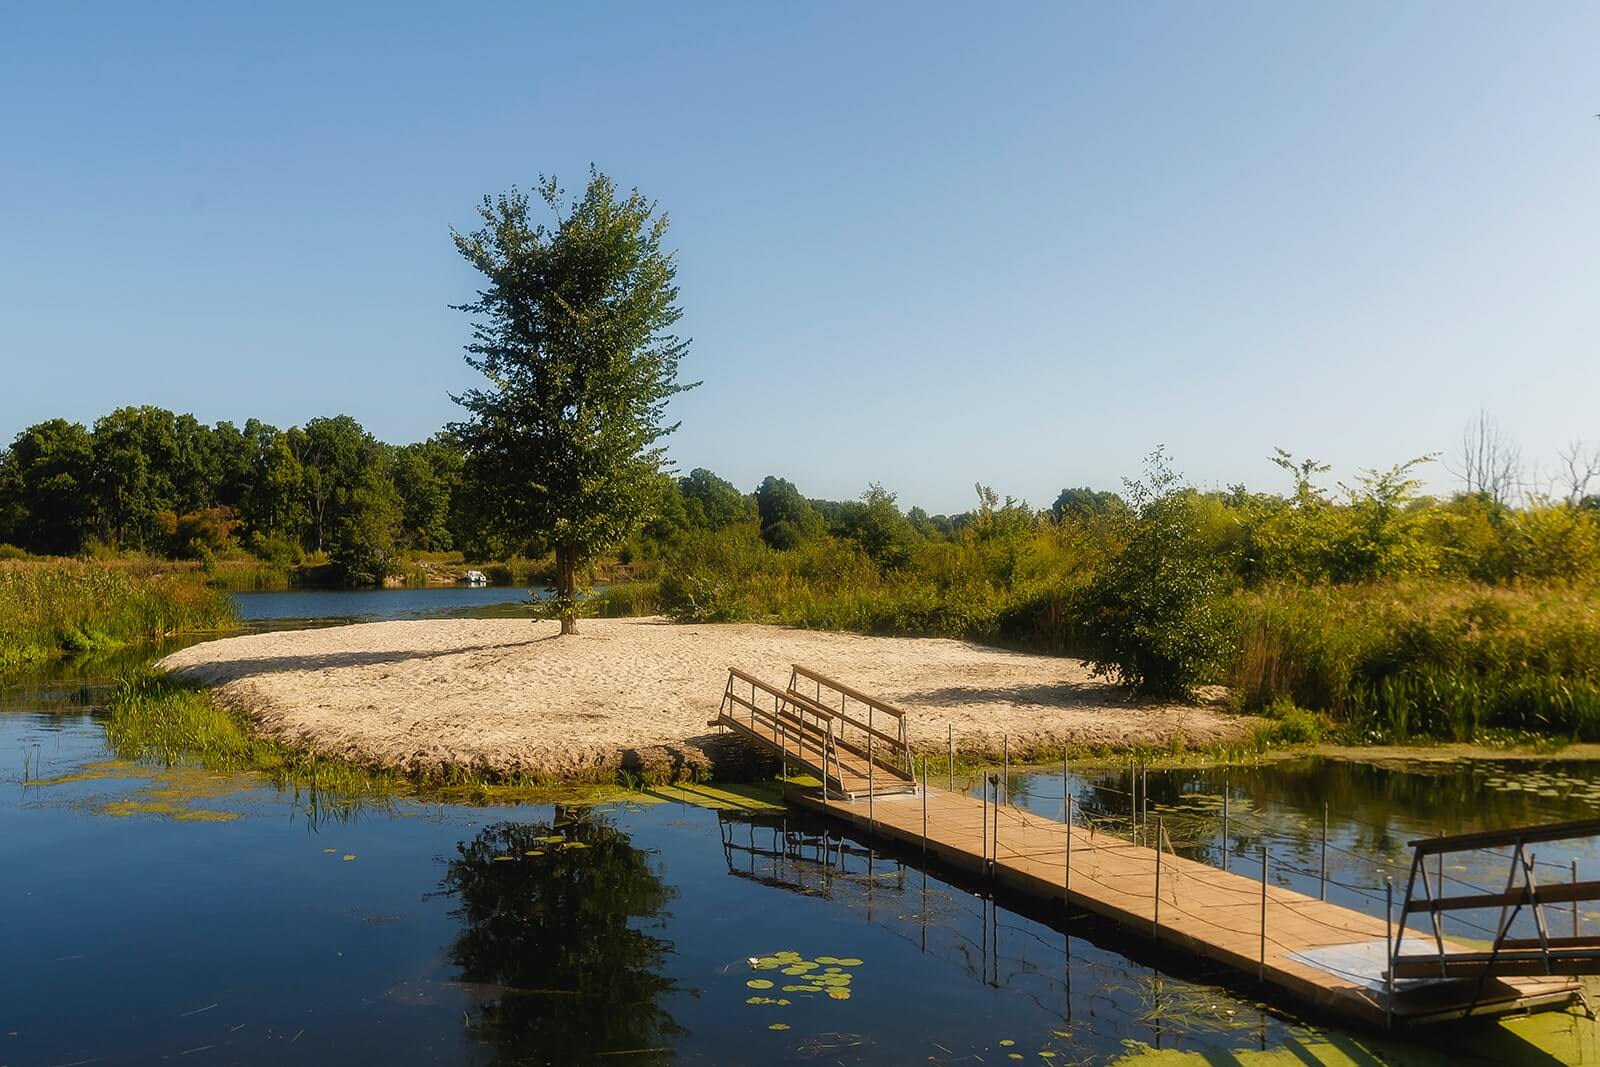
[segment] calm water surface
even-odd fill
[[[346,590],[296,590],[234,594],[241,620],[252,627],[292,621],[314,620],[326,623],[381,621],[474,615],[530,607],[532,590],[524,586],[441,587]]]
[[[106,749],[99,706],[116,671],[149,657],[144,651],[116,660],[63,664],[0,689],[0,1065],[140,1063],[845,1063],[1105,1063],[1141,1046],[1194,1050],[1226,1063],[1240,1050],[1300,1045],[1313,1037],[1307,1023],[1270,1011],[1205,967],[1153,953],[1143,939],[1013,900],[991,901],[908,856],[878,853],[807,818],[720,812],[679,802],[489,808],[406,800],[331,807],[252,777],[118,763]],[[1371,910],[1411,834],[1598,813],[1600,780],[1586,764],[1375,765],[1303,760],[1269,767],[1150,775],[1151,809],[1180,851],[1256,875],[1261,843],[1271,846],[1276,880],[1315,890],[1320,873],[1321,802],[1330,801],[1330,898]],[[459,589],[352,594],[253,594],[242,598],[247,618],[305,618],[306,597],[340,618],[392,618],[484,608],[483,598],[527,591]],[[1109,828],[1131,816],[1127,771],[1102,767],[1070,778],[1076,808]],[[1060,772],[1014,775],[1010,800],[1047,817],[1062,813]],[[1529,1047],[1455,1033],[1454,1061],[1517,1063]],[[1464,880],[1504,877],[1489,862],[1449,873]],[[1219,813],[1224,787],[1232,797],[1226,838]],[[753,969],[748,961],[778,954],[779,969]]]

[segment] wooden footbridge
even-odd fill
[[[976,796],[930,786],[925,769],[918,783],[902,710],[797,664],[784,690],[732,669],[715,726],[734,731],[818,780],[820,787],[788,790],[793,803],[850,824],[861,837],[921,850],[940,864],[1009,891],[1101,915],[1171,951],[1203,957],[1305,1004],[1369,1024],[1422,1022],[1568,1003],[1582,996],[1576,975],[1600,973],[1600,940],[1549,936],[1542,905],[1600,898],[1600,883],[1574,883],[1538,890],[1525,851],[1526,844],[1600,834],[1600,823],[1581,823],[1413,842],[1416,856],[1399,923],[1272,884],[1265,851],[1258,872],[1227,871],[1176,855],[1158,826],[1145,844],[1073,824],[1069,794],[1066,823],[999,802],[999,778],[987,778]],[[1442,870],[1434,890],[1423,861],[1458,847],[1514,846],[1512,875],[1505,893],[1444,896]],[[1439,918],[1443,911],[1500,908],[1499,932],[1492,945],[1464,945],[1444,936]],[[1537,921],[1538,939],[1509,937],[1516,909],[1527,909]],[[1433,927],[1425,940],[1403,925],[1409,915],[1428,915]]]

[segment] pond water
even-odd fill
[[[116,659],[62,664],[0,687],[0,1065],[181,1062],[586,1063],[1107,1063],[1148,1047],[1197,1052],[1225,1064],[1256,1050],[1336,1047],[1353,1062],[1386,1062],[1395,1048],[1410,1062],[1558,1063],[1509,1028],[1479,1022],[1400,1041],[1331,1029],[1258,1004],[1247,986],[1084,917],[1001,898],[906,855],[874,851],[820,821],[791,814],[726,810],[643,794],[594,806],[551,804],[479,807],[409,798],[339,804],[242,775],[124,763],[107,750],[100,707],[116,672],[150,658],[146,649]],[[1404,877],[1404,843],[1411,835],[1591,814],[1600,802],[1600,776],[1591,765],[1555,761],[1385,764],[1303,760],[1250,767],[1149,773],[1150,810],[1180,851],[1256,875],[1263,841],[1272,848],[1273,879],[1317,891],[1323,801],[1329,801],[1331,899],[1380,912],[1383,871]],[[1108,829],[1131,817],[1130,775],[1118,766],[1076,769],[1069,782],[1076,808]],[[1014,774],[1009,799],[1046,817],[1062,814],[1060,770]],[[426,590],[441,611],[481,607],[458,595],[503,590]],[[1504,876],[1489,862],[1448,874],[1479,882]],[[396,605],[340,617],[410,617],[416,601]],[[1582,852],[1579,866],[1592,877],[1597,857]],[[1230,794],[1226,836],[1219,802]]]
[[[531,589],[517,586],[464,586],[337,590],[297,590],[237,593],[234,597],[241,621],[252,627],[270,628],[274,624],[302,621],[313,621],[326,624],[446,617],[463,617],[531,607]]]

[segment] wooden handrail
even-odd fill
[[[1410,900],[1404,905],[1403,914],[1425,914],[1429,912],[1527,906],[1536,902],[1545,904],[1568,903],[1600,899],[1600,882],[1556,882],[1540,885],[1535,893],[1530,893],[1526,887],[1503,892],[1450,896],[1420,900]]]
[[[1600,835],[1600,820],[1589,819],[1498,830],[1440,836],[1410,841],[1408,845],[1423,855],[1454,851],[1522,844],[1529,844]]]
[[[742,695],[725,691],[724,697],[745,708],[762,720],[765,725],[771,725],[780,721],[785,721],[798,726],[806,726],[805,721],[800,716],[780,711],[775,712],[771,709],[753,703]],[[863,759],[868,758],[868,754],[864,747],[835,736],[832,740],[833,745]],[[829,718],[838,718],[837,713],[832,713]]]
[[[817,711],[828,714],[833,718],[854,726],[891,746],[891,752],[905,749],[903,741],[897,736],[887,734],[843,712],[837,711],[830,712],[816,704],[812,699],[791,688],[786,695],[791,698],[809,705]]]
[[[771,684],[738,669],[730,667],[729,672],[731,676],[750,684],[776,698],[803,706],[809,713],[825,718],[841,718],[840,713],[829,709],[800,693],[782,690]]]
[[[799,664],[790,664],[794,673],[810,679],[860,702],[871,705],[876,709],[902,719],[906,713],[902,710]]]

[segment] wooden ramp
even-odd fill
[[[969,796],[924,787],[918,791],[850,800],[818,790],[789,792],[798,804],[852,824],[860,835],[924,849],[941,863],[1038,899],[1055,899],[1115,921],[1165,947],[1211,959],[1304,1003],[1371,1024],[1426,1021],[1568,1002],[1580,991],[1576,980],[1563,977],[1496,977],[1485,981],[1401,980],[1391,985],[1387,962],[1400,939],[1383,919],[1269,884],[1271,880],[1232,873],[1086,828],[1067,824]],[[1414,952],[1436,956],[1435,947],[1413,940]]]
[[[707,724],[736,733],[791,765],[798,765],[819,780],[829,799],[915,793],[902,711],[801,666],[793,664],[788,690],[781,690],[737,668],[731,668],[717,717]],[[802,684],[812,695],[799,691]]]

